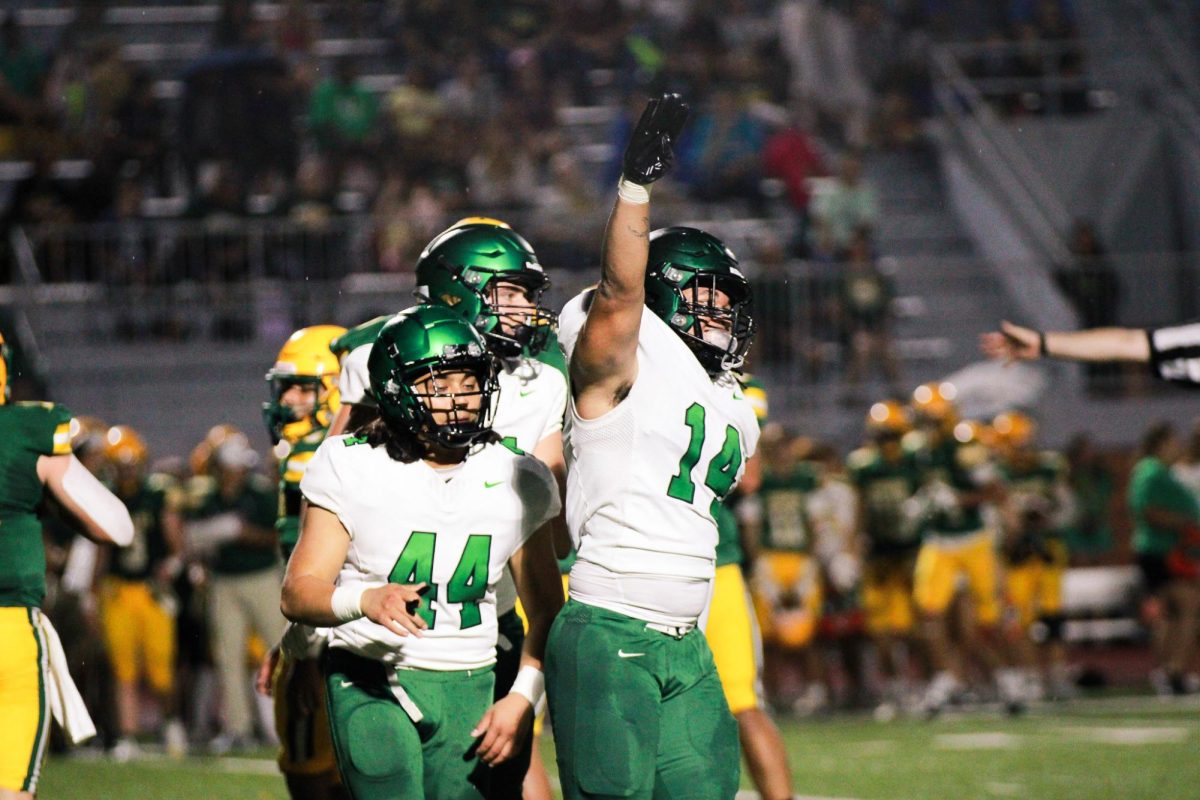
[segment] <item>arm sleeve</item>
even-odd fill
[[[323,442],[306,471],[300,485],[301,493],[310,504],[317,506],[337,515],[353,541],[354,530],[343,502],[344,495],[342,477],[333,457],[333,447],[344,447],[344,437],[334,437]]]
[[[1200,385],[1200,321],[1194,321],[1180,325],[1155,329],[1147,331],[1150,348],[1150,364],[1154,374],[1162,380],[1190,386]]]
[[[369,392],[369,384],[368,359],[372,345],[367,344],[354,348],[345,358],[339,377],[339,390],[342,403],[374,405],[374,401]]]
[[[515,468],[514,483],[525,510],[522,526],[522,536],[524,541],[548,521],[558,515],[561,510],[561,502],[557,483],[549,469],[539,460],[531,456],[523,456],[518,459]]]

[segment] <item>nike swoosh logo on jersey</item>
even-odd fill
[[[646,653],[627,653],[622,650],[618,650],[618,656],[622,658],[630,658],[644,656]]]
[[[519,391],[519,397],[525,397],[533,393],[535,391],[533,390],[523,390]]]
[[[354,683],[351,681],[344,681],[344,680],[340,682],[340,687],[344,689],[344,688],[348,688],[354,686]]]
[[[496,486],[501,485],[505,481],[500,481],[492,482],[484,481],[484,488],[493,488]]]

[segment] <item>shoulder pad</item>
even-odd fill
[[[334,354],[341,356],[363,345],[373,343],[378,336],[380,330],[390,317],[385,314],[358,325],[332,340],[330,344],[330,349]]]
[[[71,454],[70,427],[72,413],[65,407],[54,403],[33,401],[17,403],[10,407],[28,421],[21,425],[28,431],[29,439],[43,455],[67,455]]]

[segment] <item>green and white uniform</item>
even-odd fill
[[[356,797],[478,797],[468,779],[477,762],[467,755],[476,741],[468,734],[491,702],[497,635],[496,587],[512,554],[560,508],[557,484],[546,466],[531,456],[518,455],[502,444],[487,445],[451,470],[436,470],[420,460],[408,464],[392,460],[383,447],[373,448],[355,437],[339,436],[323,442],[301,483],[306,500],[337,515],[350,536],[350,547],[337,584],[426,583],[430,586],[419,612],[429,627],[420,637],[402,637],[363,617],[330,630],[328,683],[331,718],[340,769]]]
[[[712,378],[679,336],[660,317],[644,309],[637,350],[638,374],[626,398],[598,419],[585,420],[570,408],[565,436],[568,468],[567,521],[579,556],[570,571],[570,600],[552,628],[547,650],[547,686],[564,795],[569,798],[609,794],[627,797],[732,797],[738,780],[737,726],[728,710],[705,637],[695,626],[707,606],[716,557],[720,503],[733,489],[760,436],[753,408],[732,374]],[[560,317],[559,338],[569,359],[586,317],[586,294],[571,300]]]

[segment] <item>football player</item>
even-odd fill
[[[996,680],[1002,698],[1011,712],[1019,709],[1025,692],[1020,675],[1004,668],[1007,658],[998,631],[1001,613],[995,533],[985,522],[985,506],[1003,503],[1004,492],[1000,477],[982,443],[959,441],[954,434],[958,421],[953,384],[927,383],[914,390],[912,408],[921,439],[916,455],[921,485],[914,499],[925,529],[914,572],[914,599],[921,616],[934,673],[923,702],[925,714],[936,715],[965,684],[964,653],[950,644],[947,613],[955,596],[959,579],[964,579],[974,605],[975,622],[967,648],[980,658]]]
[[[746,556],[739,519],[749,517],[750,525],[760,514],[752,508],[758,505],[756,495],[760,479],[760,457],[757,452],[747,463],[744,476],[737,488],[737,495],[723,503],[718,516],[719,534],[714,582],[705,632],[730,710],[738,724],[742,749],[755,784],[764,799],[788,800],[794,795],[785,748],[777,728],[766,711],[762,691],[762,658],[761,637],[755,618],[755,611],[742,572]],[[760,426],[765,423],[768,409],[765,388],[759,379],[747,375],[740,379],[745,396],[751,401]]]
[[[910,414],[902,404],[891,400],[873,404],[866,418],[867,444],[847,457],[847,467],[859,499],[857,523],[866,554],[863,594],[867,632],[875,642],[885,683],[882,701],[876,711],[877,718],[886,720],[894,717],[907,694],[902,650],[912,653],[915,613],[912,603],[914,567],[921,534],[920,524],[905,511],[920,484],[915,461],[903,446],[903,439],[912,429]]]
[[[566,483],[561,429],[566,406],[567,382],[553,328],[557,317],[541,303],[550,282],[530,244],[506,223],[485,217],[472,217],[460,221],[430,241],[416,263],[417,297],[424,303],[445,307],[480,331],[490,353],[499,360],[499,392],[492,429],[508,442],[539,459],[550,468],[561,488]],[[497,701],[507,694],[519,668],[525,626],[516,610],[517,596],[511,577],[506,574],[496,589],[499,632],[495,689]],[[361,406],[372,404],[363,388],[368,382],[364,358],[382,323],[376,319],[356,328],[333,344],[335,348],[347,349],[340,380],[345,401]],[[531,741],[492,773],[492,797],[519,800],[532,755]],[[556,552],[565,556],[570,546],[561,517],[555,521]]]
[[[560,316],[560,339],[569,358],[572,396],[567,425],[568,521],[578,554],[570,573],[570,600],[553,627],[547,651],[547,686],[563,794],[570,799],[595,796],[729,798],[736,792],[739,772],[738,733],[699,623],[707,605],[714,574],[720,503],[734,489],[760,435],[754,411],[732,371],[742,365],[753,335],[749,285],[730,250],[715,236],[693,228],[677,227],[650,232],[649,187],[668,170],[688,109],[677,94],[650,101],[633,131],[623,159],[623,174],[606,232],[599,285],[571,300]]]
[[[492,433],[493,396],[497,390],[496,365],[475,328],[444,307],[422,306],[398,314],[381,329],[368,361],[378,416],[350,435],[327,438],[300,483],[307,504],[300,541],[289,563],[282,604],[290,620],[330,627],[326,679],[334,742],[343,779],[355,798],[466,798],[486,796],[489,767],[509,759],[528,735],[543,690],[542,661],[547,630],[563,601],[548,523],[560,510],[558,485],[546,465]],[[517,679],[506,696],[492,703],[497,637],[497,585],[508,563],[530,623]]]
[[[45,553],[39,514],[47,497],[87,536],[97,542],[126,546],[134,537],[134,527],[127,508],[71,454],[70,414],[64,407],[50,403],[9,403],[9,350],[0,334],[0,442],[0,542],[0,720],[0,799],[26,800],[35,796],[50,734],[51,687],[58,687],[54,712],[73,744],[95,735],[95,729],[68,671],[59,638],[40,608],[45,596]]]
[[[318,325],[296,330],[284,344],[267,376],[271,399],[263,405],[263,416],[279,462],[279,508],[275,526],[285,562],[290,558],[299,536],[301,499],[300,482],[310,461],[315,455],[340,404],[337,382],[340,364],[329,345],[347,330],[341,326]],[[281,744],[278,760],[292,798],[296,800],[318,800],[347,797],[337,771],[318,659],[325,634],[298,630],[287,640],[302,639],[294,652],[282,654],[279,646],[272,647],[259,673],[258,688],[273,697],[276,732]]]
[[[1030,672],[1026,676],[1036,697],[1045,691],[1036,669],[1037,657],[1033,649],[1034,642],[1045,646],[1049,669],[1049,683],[1053,696],[1061,698],[1071,694],[1062,639],[1063,626],[1062,589],[1069,556],[1063,533],[1072,515],[1073,501],[1065,461],[1060,454],[1035,449],[1036,422],[1021,412],[1004,412],[993,420],[1000,465],[1008,490],[1003,516],[1005,522],[1004,553],[1006,558],[1005,583],[1006,597],[1015,614],[1022,665]]]
[[[139,729],[139,682],[144,677],[164,713],[163,741],[169,754],[177,758],[186,754],[187,737],[176,710],[175,671],[177,602],[170,587],[183,567],[184,536],[180,511],[182,504],[181,490],[169,476],[147,473],[147,448],[143,439],[131,426],[117,425],[106,431],[104,453],[114,472],[116,494],[126,506],[134,523],[134,537],[130,546],[112,551],[100,595],[100,610],[108,656],[117,685],[116,704],[120,737],[112,751],[112,757],[125,762],[139,753],[135,738]]]
[[[253,724],[247,691],[246,657],[253,636],[263,644],[257,655],[260,660],[269,644],[278,640],[285,626],[277,605],[280,577],[276,518],[278,494],[274,483],[255,471],[259,459],[244,433],[235,432],[213,437],[217,442],[202,465],[206,474],[194,476],[186,486],[185,531],[190,551],[208,558],[211,575],[208,585],[207,621],[212,640],[213,656],[221,687],[225,720],[224,730],[210,742],[210,749],[217,755],[251,746]]]
[[[762,511],[759,536],[760,552],[755,562],[752,582],[759,618],[762,622],[765,641],[773,648],[773,696],[790,694],[783,690],[786,667],[794,665],[801,669],[806,685],[803,697],[796,697],[792,707],[799,713],[810,714],[824,709],[830,696],[814,643],[824,601],[819,563],[812,555],[813,533],[808,511],[809,495],[820,487],[821,477],[815,466],[805,458],[811,448],[811,440],[785,435],[781,440],[764,446],[764,468],[758,496]]]

